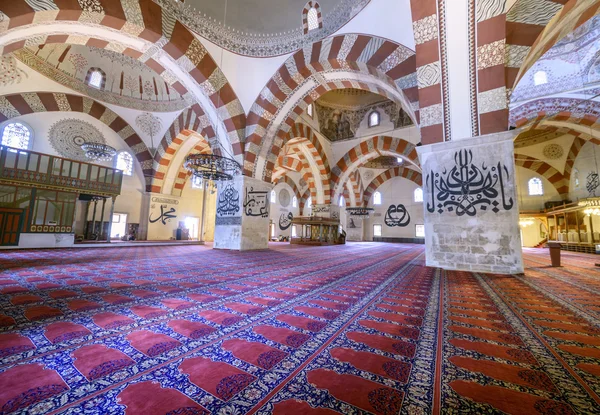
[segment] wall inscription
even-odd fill
[[[456,152],[454,156],[455,165],[449,171],[445,168],[440,172],[431,171],[427,174],[426,179],[431,195],[427,203],[427,210],[431,213],[436,211],[440,214],[446,211],[461,216],[466,215],[475,216],[479,210],[484,211],[490,210],[497,214],[501,209],[510,210],[514,204],[512,197],[507,197],[505,191],[505,184],[510,179],[507,167],[499,162],[494,166],[486,166],[484,161],[479,165],[473,162],[472,151],[464,149]]]
[[[268,191],[255,191],[253,187],[249,187],[249,191],[247,187],[244,202],[244,212],[246,216],[259,217],[267,218],[269,216],[269,212]]]
[[[217,216],[232,216],[240,211],[239,197],[239,193],[232,184],[228,184],[222,191],[219,196],[217,204]]]
[[[387,210],[384,219],[384,223],[389,227],[406,227],[410,222],[410,215],[403,204],[396,205],[390,205]]]

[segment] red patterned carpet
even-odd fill
[[[2,252],[0,259],[0,414],[16,413],[157,414],[375,414],[575,414],[600,413],[600,271],[594,265],[598,257],[579,254],[564,254],[564,268],[550,268],[547,250],[526,251],[526,276],[511,277],[444,271],[424,267],[423,246],[365,243],[329,247],[302,247],[277,244],[270,251],[243,253],[218,251],[199,246],[175,246]]]

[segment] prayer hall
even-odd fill
[[[600,0],[0,0],[0,415],[571,415],[600,414]]]

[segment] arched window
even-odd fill
[[[343,195],[340,195],[339,200],[339,207],[343,207],[345,203],[345,200]]]
[[[321,10],[320,9],[320,5],[315,1],[311,0],[305,4],[302,14],[302,22],[304,34],[306,34],[310,31],[318,29],[323,27]]]
[[[378,111],[372,111],[369,115],[368,122],[368,126],[371,127],[378,126],[380,123],[380,115]]]
[[[547,77],[547,73],[544,71],[539,71],[534,74],[534,85],[539,86],[537,85],[542,85],[548,83]]]
[[[296,196],[293,196],[292,201],[292,207],[295,207],[293,208],[297,207],[297,205],[298,201]]]
[[[203,185],[203,182],[201,177],[199,176],[192,176],[192,180],[191,184],[192,188],[197,189],[201,189]]]
[[[576,188],[579,188],[580,182],[579,176],[579,172],[578,169],[573,169],[574,184]]]
[[[401,157],[397,157],[397,162],[398,164],[402,164],[403,163],[403,159]]]
[[[270,202],[272,203],[276,203],[276,194],[275,190],[272,190],[270,194]]]
[[[414,192],[414,201],[417,202],[423,202],[423,192],[421,188],[417,188]]]
[[[306,206],[307,208],[311,208],[312,206],[312,197],[310,197],[307,199]]]
[[[542,180],[539,178],[535,177],[531,179],[530,179],[528,183],[528,189],[529,195],[533,196],[536,195],[543,195],[543,187]]]
[[[115,168],[123,171],[123,175],[131,176],[133,173],[133,159],[130,153],[126,151],[122,151],[118,153],[116,160],[116,164]]]
[[[381,205],[382,203],[382,197],[380,192],[375,192],[373,196],[373,201],[374,205]]]
[[[312,103],[308,105],[307,109],[307,113],[309,117],[313,118],[313,105]]]
[[[90,68],[87,73],[85,81],[89,86],[100,89],[104,89],[106,81],[106,75],[104,71],[99,68]]]
[[[23,123],[17,122],[13,122],[8,124],[7,124],[1,129],[2,135],[1,145],[25,150],[29,148],[31,136],[31,129]]]

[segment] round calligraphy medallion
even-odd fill
[[[563,156],[564,152],[562,147],[560,145],[556,144],[547,144],[543,149],[543,155],[548,159],[553,159],[551,160],[559,159]]]
[[[61,156],[76,160],[83,161],[87,160],[81,146],[85,142],[89,142],[105,144],[106,140],[100,131],[90,123],[77,119],[63,119],[53,124],[48,133],[49,141],[51,145],[56,151]]]
[[[289,206],[290,202],[290,195],[287,189],[281,189],[279,193],[279,200],[282,207],[286,207]]]

